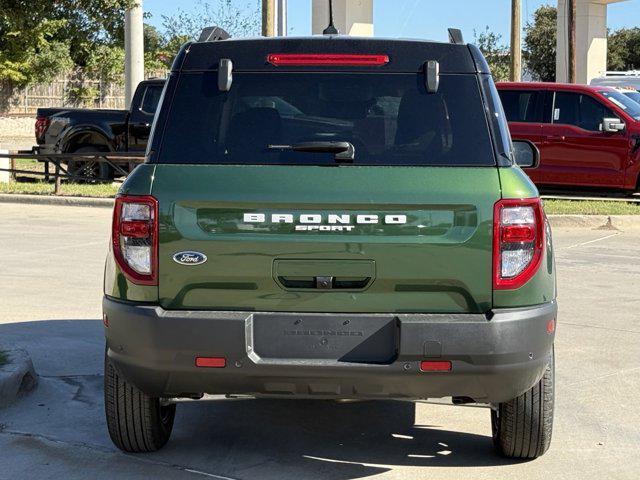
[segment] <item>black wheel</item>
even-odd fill
[[[176,405],[162,405],[159,398],[151,397],[138,389],[122,378],[113,366],[105,352],[105,367],[104,384],[106,421],[111,439],[118,448],[126,452],[137,453],[151,452],[158,450],[164,446],[170,438],[175,416]]]
[[[493,441],[496,448],[501,455],[511,458],[536,458],[542,455],[548,450],[552,435],[554,408],[554,355],[552,350],[551,358],[543,377],[537,384],[528,391],[518,397],[507,402],[498,404],[497,409],[492,409],[491,414]]]
[[[90,183],[93,181],[104,181],[113,179],[113,172],[111,167],[106,163],[93,160],[70,160],[67,164],[67,168],[69,175],[83,177],[78,179],[70,178],[68,179],[78,183]],[[80,153],[95,154],[108,151],[104,147],[96,146],[84,146],[76,149],[68,153]]]

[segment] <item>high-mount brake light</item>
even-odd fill
[[[143,285],[157,285],[158,227],[158,202],[153,196],[121,196],[116,198],[112,228],[112,244],[114,256],[118,265],[125,276],[133,283]]]
[[[276,54],[275,53],[267,55],[267,62],[275,66],[382,66],[389,63],[389,56],[381,54]]]
[[[494,207],[493,274],[493,287],[498,290],[519,288],[532,278],[540,267],[544,245],[545,227],[545,221],[541,202],[539,198],[531,199],[506,199],[498,201]]]

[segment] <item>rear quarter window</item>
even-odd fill
[[[169,111],[157,162],[166,163],[323,165],[334,163],[333,154],[284,151],[270,148],[275,145],[293,145],[297,143],[315,141],[349,141],[355,146],[354,165],[397,165],[476,166],[495,165],[495,158],[477,77],[471,74],[441,75],[439,92],[427,94],[422,75],[390,73],[297,73],[234,72],[232,90],[223,93],[217,89],[217,72],[185,73],[180,75]]]

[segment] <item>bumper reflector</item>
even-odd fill
[[[556,319],[553,319],[548,321],[546,331],[547,329],[547,333],[552,334],[555,330]]]
[[[422,361],[420,364],[420,370],[423,372],[437,372],[452,371],[452,365],[450,361]]]
[[[223,357],[196,357],[195,363],[196,367],[215,368],[224,368],[226,365],[226,359]]]

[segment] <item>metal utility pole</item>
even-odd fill
[[[135,91],[138,85],[144,78],[144,46],[143,23],[143,13],[142,0],[137,0],[136,4],[125,11],[125,108],[129,108]]]
[[[287,0],[277,0],[277,36],[287,36]]]
[[[510,80],[517,82],[521,81],[522,73],[521,33],[521,0],[512,0],[511,31],[511,51]]]
[[[567,0],[567,6],[568,10],[567,15],[568,45],[568,83],[576,83],[577,79],[576,72],[576,0]]]
[[[271,37],[275,36],[275,4],[274,0],[262,0],[262,35],[266,37]]]

